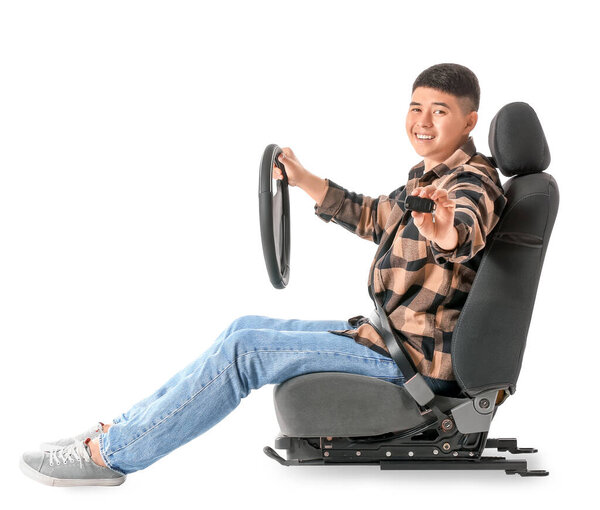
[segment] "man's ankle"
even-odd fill
[[[89,441],[88,445],[90,449],[91,453],[91,457],[93,462],[102,467],[107,467],[102,458],[100,452],[98,438]]]

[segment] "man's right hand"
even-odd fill
[[[281,154],[278,156],[278,160],[283,164],[287,177],[289,186],[297,186],[300,180],[306,175],[307,171],[302,165],[289,147],[284,147]],[[273,168],[273,178],[279,180],[283,180],[283,173],[274,163]]]

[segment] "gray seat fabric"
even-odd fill
[[[401,386],[371,377],[340,372],[321,372],[294,377],[274,387],[275,412],[283,435],[294,437],[320,437],[325,436],[346,437],[369,436],[410,429],[431,421],[431,416],[422,416],[414,400]],[[450,409],[466,400],[438,396],[431,402],[443,411]]]

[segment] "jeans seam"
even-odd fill
[[[100,455],[102,459],[108,468],[119,473],[123,475],[127,474],[118,469],[113,466],[113,465],[108,459],[105,455],[104,450],[103,452],[104,446],[103,437],[101,437],[105,434],[100,434],[99,439],[99,449]]]
[[[218,379],[233,366],[237,364],[240,359],[246,356],[261,353],[315,353],[315,351],[305,350],[269,349],[267,350],[258,350],[250,351],[240,355],[204,386],[201,388],[176,409],[171,412],[140,435],[125,445],[115,450],[111,453],[105,455],[113,455],[126,448],[134,443],[146,435],[168,419],[178,413],[190,403],[201,393]],[[336,354],[351,357],[356,357],[368,360],[389,362],[384,359],[379,359],[375,357],[351,354],[346,352],[334,351],[317,351],[318,354]],[[106,464],[109,465],[104,457],[101,450],[101,454]],[[391,364],[395,364],[394,360],[390,360]],[[391,378],[396,380],[396,377]]]

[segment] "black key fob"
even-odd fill
[[[409,195],[405,200],[405,209],[408,211],[413,211],[427,213],[432,213],[435,209],[435,202],[431,199],[420,197],[416,195]]]

